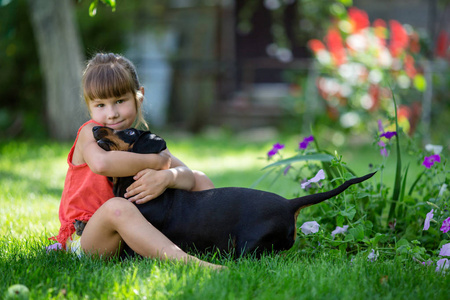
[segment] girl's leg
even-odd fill
[[[181,260],[185,262],[190,261],[196,261],[203,265],[214,267],[221,267],[200,260],[186,253],[173,243],[165,236],[144,218],[135,205],[123,198],[112,198],[105,203],[96,211],[87,224],[83,232],[81,239],[81,246],[86,253],[101,255],[107,257],[114,255],[118,252],[121,241],[125,242],[137,253],[145,257]]]
[[[194,191],[198,191],[210,189],[214,188],[214,185],[212,181],[202,172],[195,170],[193,170],[194,175],[196,184],[195,185],[193,189],[190,190]]]

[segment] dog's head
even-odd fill
[[[117,131],[107,127],[99,126],[93,127],[93,134],[99,146],[106,151],[116,150],[117,151],[126,151],[144,154],[151,153],[158,153],[166,149],[166,142],[160,137],[148,131],[143,131],[132,128],[120,131]],[[113,192],[115,196],[123,197],[126,192],[126,188],[134,181],[132,175],[131,177],[111,178],[113,185]]]
[[[166,149],[166,142],[160,137],[148,131],[143,131],[132,128],[120,131],[114,130],[108,127],[100,126],[93,127],[93,134],[99,146],[106,151],[116,150],[117,151],[128,151],[138,153],[158,153]]]

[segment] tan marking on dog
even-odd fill
[[[111,143],[110,146],[110,150],[121,151],[127,151],[130,149],[131,145],[125,142],[116,135],[113,129],[106,127],[104,127],[100,129],[102,132],[102,138],[100,139],[106,139]]]
[[[313,204],[308,204],[310,205],[306,205],[299,208],[296,212],[294,216],[295,228],[294,233],[294,237],[293,238],[295,242],[297,235],[297,225],[296,227],[297,218],[299,214],[302,209],[312,205]]]

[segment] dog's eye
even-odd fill
[[[129,130],[126,132],[128,135],[132,135],[131,136],[136,134],[137,133],[133,130]]]

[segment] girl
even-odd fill
[[[82,83],[84,98],[92,119],[81,126],[68,157],[69,167],[66,178],[59,211],[61,226],[58,236],[51,238],[56,240],[68,251],[108,257],[119,254],[121,243],[125,242],[137,253],[145,257],[199,262],[202,266],[221,267],[200,260],[186,253],[174,244],[143,217],[132,202],[143,203],[151,200],[163,193],[166,188],[176,188],[188,190],[199,190],[213,188],[213,184],[203,173],[191,171],[188,167],[166,150],[158,154],[140,154],[118,151],[105,151],[98,146],[93,136],[92,128],[98,125],[107,126],[117,130],[141,126],[148,128],[143,118],[141,106],[143,101],[144,88],[140,86],[136,70],[132,63],[122,56],[114,54],[97,54],[88,63],[83,75]],[[115,197],[112,192],[112,186],[107,177],[134,176],[136,181],[127,189],[126,199]],[[81,237],[77,235],[73,224],[77,220],[87,222]]]

